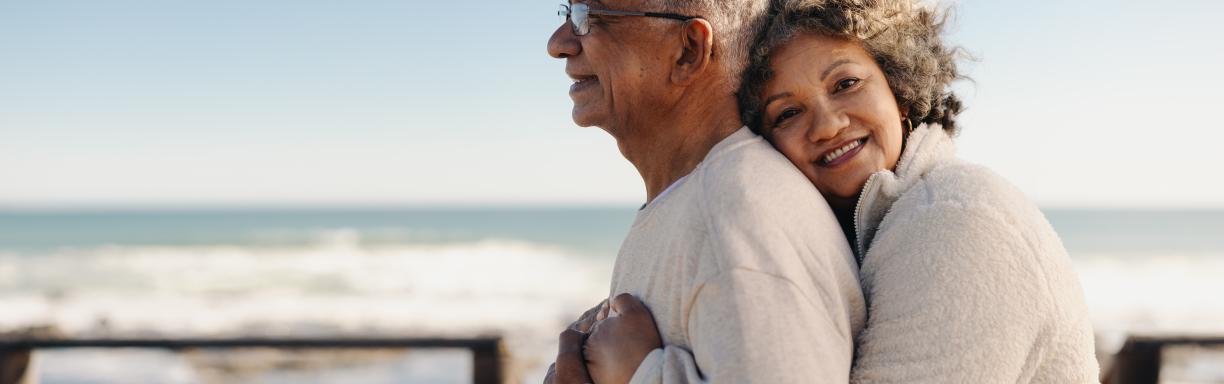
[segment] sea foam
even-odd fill
[[[468,337],[482,335],[503,335],[513,358],[511,369],[535,380],[555,353],[555,335],[574,317],[606,296],[612,260],[573,254],[562,248],[520,241],[494,240],[445,244],[363,245],[354,231],[329,231],[315,245],[291,247],[241,246],[106,246],[60,249],[42,254],[0,254],[0,278],[0,329],[18,329],[34,325],[51,325],[73,337],[152,336],[315,336],[338,335],[437,336]]]

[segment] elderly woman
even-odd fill
[[[1078,281],[1059,238],[1037,208],[1021,192],[988,169],[956,159],[952,138],[962,103],[947,88],[958,76],[954,52],[941,41],[942,18],[937,12],[899,0],[795,0],[784,2],[758,43],[740,95],[743,122],[770,141],[816,186],[832,207],[859,259],[861,280],[869,306],[867,327],[858,337],[851,382],[880,383],[1079,383],[1099,381],[1092,333]],[[620,357],[606,352],[638,340],[658,340],[647,321],[645,326],[594,327],[586,348],[596,382],[602,377],[631,377],[632,372],[600,372],[607,367],[636,367],[639,375],[653,367],[610,361]]]

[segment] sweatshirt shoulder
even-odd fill
[[[790,257],[812,259],[809,254],[820,254],[815,259],[828,258],[854,261],[835,217],[824,199],[812,184],[783,156],[762,139],[755,136],[753,140],[745,140],[709,156],[694,174],[695,198],[709,228],[711,246],[719,256],[713,260],[723,268],[742,267],[760,271],[777,271],[783,266],[777,263]]]
[[[823,203],[823,199],[807,179],[783,156],[758,135],[723,148],[709,156],[697,170],[696,181],[700,188],[700,197],[709,209],[719,212],[732,212],[780,209],[788,205],[804,202],[808,204]]]

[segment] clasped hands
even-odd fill
[[[610,301],[606,300],[587,311],[576,321],[560,334],[558,353],[555,363],[550,366],[544,382],[548,384],[584,384],[588,383],[609,384],[628,383],[641,363],[650,352],[662,346],[658,330],[649,309],[638,299],[627,293],[621,293]]]

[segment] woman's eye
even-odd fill
[[[840,81],[836,84],[835,91],[839,91],[850,88],[859,83],[862,79],[854,78],[847,78]]]
[[[774,121],[774,126],[779,125],[786,120],[793,117],[799,113],[799,109],[795,109],[787,109],[781,112]]]

